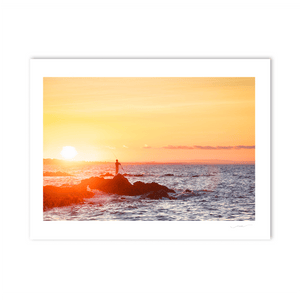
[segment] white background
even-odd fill
[[[87,0],[82,5],[77,1],[30,1],[29,5],[21,1],[2,1],[2,79],[3,126],[2,153],[2,243],[2,292],[5,299],[129,299],[299,299],[299,195],[297,191],[299,176],[298,128],[299,124],[299,47],[300,7],[297,1],[232,1],[228,4],[218,1],[199,2],[186,0],[183,5],[178,1],[151,1],[147,4],[132,1],[128,4],[110,0],[107,5]],[[263,57],[272,59],[272,239],[268,241],[240,241],[148,242],[52,241],[30,241],[29,233],[29,60],[33,57],[170,57],[232,58]]]

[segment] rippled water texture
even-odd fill
[[[107,194],[94,190],[95,196],[87,200],[85,204],[66,207],[55,208],[44,212],[44,221],[64,220],[85,221],[89,220],[118,221],[134,220],[139,221],[224,221],[228,220],[233,221],[255,220],[255,165],[145,165],[124,165],[125,172],[133,175],[144,174],[140,177],[127,177],[132,184],[136,181],[155,182],[166,186],[176,191],[175,200],[164,199],[160,200],[141,200],[139,196],[132,197]],[[50,166],[45,166],[44,171],[63,171],[75,175],[70,177],[52,177],[44,176],[44,185],[78,184],[83,179],[109,172],[113,173],[114,169],[113,165],[97,165],[66,169]]]

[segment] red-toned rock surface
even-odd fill
[[[43,176],[74,176],[65,172],[61,172],[59,171],[57,172],[45,172],[44,171]]]
[[[48,186],[44,186],[43,191],[43,210],[52,209],[50,208],[65,206],[75,204],[79,204],[84,202],[84,198],[90,198],[94,196],[93,192],[88,191],[85,189],[78,188],[78,186],[70,187],[62,187]]]

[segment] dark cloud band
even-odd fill
[[[177,150],[218,150],[231,150],[250,149],[255,149],[255,146],[247,146],[243,145],[233,146],[197,146],[199,145],[191,146],[179,146],[167,145],[169,146],[161,147],[162,149]],[[144,147],[144,149],[150,149],[151,147],[147,146],[149,147]]]

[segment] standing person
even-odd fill
[[[119,165],[120,165],[122,164],[118,162],[118,159],[116,159],[116,164],[115,162],[116,168],[116,176],[118,174],[119,170]]]

